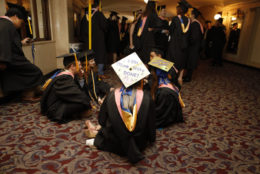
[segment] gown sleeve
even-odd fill
[[[14,37],[13,30],[9,25],[0,24],[0,56],[0,63],[8,63],[12,61],[12,51],[11,47],[12,45],[12,38]]]
[[[62,78],[56,81],[53,87],[54,87],[56,95],[63,100],[69,102],[79,103],[83,104],[87,106],[89,106],[89,100],[85,93],[81,91],[79,87],[77,85],[72,78],[73,77],[68,76],[63,78]]]

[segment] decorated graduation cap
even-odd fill
[[[186,0],[181,0],[178,2],[178,6],[182,9],[184,13],[187,13],[188,9],[192,7]]]
[[[145,77],[149,75],[150,73],[144,64],[135,52],[126,57],[112,64],[112,67],[122,82],[125,88],[127,88],[131,86],[141,80]]]
[[[162,58],[156,57],[152,59],[148,64],[152,66],[162,70],[166,72],[167,72],[173,67],[174,63],[164,59]]]
[[[7,12],[6,14],[7,16],[12,15],[17,15],[18,18],[22,19],[26,22],[28,17],[28,13],[23,6],[22,6],[15,4],[11,3],[7,3],[8,7],[9,8]],[[13,10],[12,12],[8,11],[11,9],[13,9]],[[11,14],[12,13],[14,14]]]

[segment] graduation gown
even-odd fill
[[[105,33],[107,32],[108,26],[107,20],[103,14],[102,12],[98,11],[92,16],[92,49],[94,50],[95,54],[95,60],[97,64],[105,64],[107,63],[106,56],[106,52]],[[86,15],[84,15],[81,21],[80,28],[80,41],[82,41],[84,43],[87,50],[89,49],[89,37],[88,22],[86,18]]]
[[[47,116],[50,120],[55,121],[61,123],[65,123],[74,119],[79,113],[84,111],[88,109],[90,109],[90,100],[84,92],[80,90],[79,86],[76,84],[72,76],[68,75],[62,75],[55,77],[49,85],[44,92],[42,97],[41,100],[41,112],[43,115],[47,115]]]
[[[150,14],[147,18],[146,22],[144,26],[143,31],[140,37],[137,36],[139,28],[142,22],[142,19],[140,18],[135,26],[133,37],[133,41],[135,48],[136,51],[138,55],[145,64],[147,64],[148,63],[150,59],[150,55],[151,49],[155,47],[156,45],[154,36],[156,29],[160,29],[162,26],[162,22],[158,16],[156,15],[158,14]],[[148,31],[148,28],[151,28],[155,31]]]
[[[222,64],[222,57],[223,49],[225,45],[226,41],[225,28],[224,26],[213,26],[211,30],[212,34],[212,50],[211,48],[212,53],[211,53],[213,58],[213,62],[217,64]]]
[[[185,68],[186,63],[188,55],[189,35],[189,31],[185,33],[183,33],[181,26],[181,22],[177,15],[176,17],[173,17],[170,27],[170,38],[171,38],[169,42],[167,54],[167,59],[175,63],[175,67],[180,70]],[[186,16],[182,16],[182,18],[185,28],[188,24],[188,19]]]
[[[166,53],[168,45],[168,35],[164,33],[162,33],[162,30],[169,30],[169,28],[168,21],[166,20],[160,19],[162,23],[162,28],[158,31],[155,33],[155,38],[156,48],[158,48],[163,51],[164,55]],[[164,56],[163,54],[162,56]]]
[[[192,22],[190,26],[190,36],[189,53],[188,58],[186,66],[187,69],[192,69],[192,70],[196,68],[197,66],[200,55],[200,53],[202,46],[202,40],[203,34],[201,30],[200,24],[197,22]]]
[[[99,131],[95,139],[94,144],[98,149],[115,153],[121,156],[127,156],[130,162],[134,163],[139,161],[144,158],[141,152],[151,143],[155,141],[156,130],[155,129],[155,118],[154,105],[149,93],[144,91],[142,99],[140,101],[140,107],[138,111],[136,126],[133,132],[128,131],[121,117],[117,106],[116,99],[115,91],[109,93],[103,104],[102,104],[98,119],[99,123],[102,127]]]
[[[108,26],[107,41],[107,49],[109,53],[117,53],[119,50],[120,42],[120,38],[119,29],[117,21],[109,20],[108,19],[109,28]]]
[[[7,67],[4,71],[0,71],[0,85],[4,94],[8,94],[10,92],[21,91],[34,88],[42,83],[43,77],[41,70],[27,59],[24,54],[22,48],[21,40],[20,36],[12,22],[4,18],[0,18],[0,63],[3,63],[7,65]]]
[[[166,87],[161,87],[163,88],[158,88],[158,89],[155,96],[155,102],[156,122],[156,127],[158,128],[162,128],[170,125],[174,123],[177,123],[185,121],[183,119],[182,110],[181,106],[179,102],[178,93],[175,91],[171,89]]]

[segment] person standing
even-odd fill
[[[33,64],[26,58],[22,49],[22,44],[26,44],[29,40],[29,38],[25,38],[22,42],[17,29],[20,29],[25,21],[27,21],[27,13],[24,7],[17,5],[12,4],[8,4],[10,8],[8,10],[5,15],[0,17],[0,79],[0,86],[5,96],[9,95],[15,92],[21,93],[23,100],[33,101],[35,96],[40,92],[40,86],[43,81],[43,76],[41,71],[38,67]]]
[[[192,78],[192,74],[194,70],[197,66],[200,55],[200,53],[202,46],[202,41],[204,30],[202,25],[197,19],[201,13],[195,8],[193,8],[191,15],[191,20],[190,33],[189,52],[188,59],[186,64],[186,68],[187,72],[186,75],[183,80],[185,82],[190,82]]]
[[[117,17],[118,12],[111,11],[110,18],[109,16],[108,22],[109,28],[108,26],[107,41],[107,48],[109,53],[112,53],[113,59],[113,63],[117,61],[117,54],[119,50],[120,42],[120,37],[118,24]]]
[[[224,47],[226,42],[225,27],[222,23],[223,23],[223,18],[221,18],[217,20],[215,26],[212,27],[212,58],[213,56],[212,66],[222,66],[222,56]]]
[[[99,0],[95,0],[93,5],[91,6],[93,7],[91,11],[92,11],[92,48],[96,54],[96,62],[98,66],[98,74],[100,78],[105,79],[109,77],[104,75],[104,66],[107,62],[107,57],[105,39],[105,33],[107,32],[108,26],[107,20],[102,12],[99,11]],[[81,19],[80,31],[81,40],[85,45],[88,51],[89,47],[89,36],[88,9],[87,8],[85,9],[86,15]]]
[[[133,40],[135,48],[136,51],[138,55],[145,64],[147,64],[149,60],[151,49],[155,47],[155,43],[154,34],[157,29],[162,27],[162,24],[156,12],[156,2],[154,1],[148,1],[146,8],[143,14],[135,26],[135,28],[133,36]]]
[[[177,16],[173,17],[170,27],[170,39],[168,47],[167,58],[169,60],[175,63],[176,68],[179,70],[179,75],[178,80],[181,85],[182,85],[183,79],[183,75],[188,55],[189,38],[189,34],[190,24],[191,23],[190,19],[185,16],[185,15],[190,7],[191,7],[186,0],[181,0],[178,5],[176,11],[177,9]]]

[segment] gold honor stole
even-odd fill
[[[115,99],[118,110],[122,120],[124,123],[127,129],[131,132],[133,132],[135,130],[137,119],[138,112],[143,98],[143,91],[138,89],[137,88],[136,95],[136,101],[133,107],[133,113],[126,111],[121,108],[121,97],[122,91],[121,93],[120,89],[116,89],[115,92]]]

